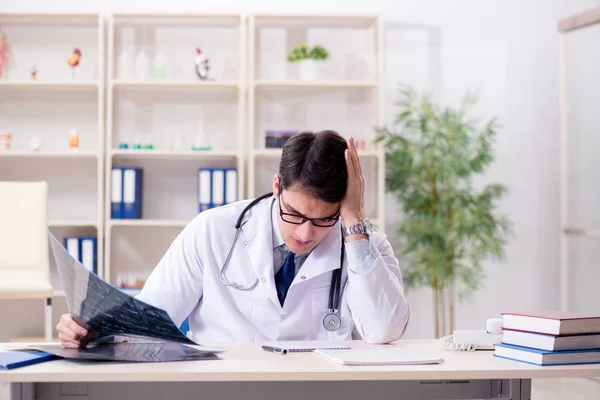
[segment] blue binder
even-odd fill
[[[238,174],[236,168],[226,168],[225,171],[225,204],[230,204],[238,200]]]
[[[212,175],[211,182],[211,208],[222,206],[225,204],[226,195],[226,191],[225,176],[226,170],[222,168],[213,168],[211,171]]]
[[[119,167],[113,167],[111,173],[111,219],[122,219],[123,217],[123,169]]]
[[[5,351],[0,353],[0,370],[8,370],[30,365],[52,360],[58,359],[58,357],[48,353],[36,351]]]
[[[199,212],[206,211],[212,207],[212,168],[200,168],[198,171],[198,194]]]
[[[124,207],[123,214],[123,219],[138,219],[142,218],[142,200],[143,178],[143,171],[141,168],[133,167],[123,167],[123,203]]]
[[[80,255],[80,261],[91,273],[97,274],[97,238],[89,236],[89,237],[79,237]]]
[[[79,237],[65,237],[64,240],[64,246],[67,250],[73,257],[74,258],[81,262],[81,248],[80,241]]]

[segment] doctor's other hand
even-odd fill
[[[360,222],[362,218],[362,212],[361,208],[364,192],[364,179],[356,146],[354,139],[350,138],[348,141],[348,148],[345,153],[348,176],[348,182],[346,195],[340,205],[340,216],[343,220],[346,226],[353,225]]]
[[[56,327],[61,344],[65,348],[80,348],[84,347],[92,340],[99,336],[90,332],[75,321],[69,313],[62,315],[59,322]]]

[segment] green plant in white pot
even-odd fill
[[[397,104],[399,108],[393,130],[383,127],[377,128],[377,142],[384,146],[386,153],[386,187],[397,197],[401,210],[401,219],[397,228],[400,258],[407,263],[403,275],[407,289],[423,286],[429,286],[433,290],[435,337],[451,334],[454,329],[455,301],[472,293],[482,285],[484,274],[483,264],[486,260],[503,259],[505,246],[511,234],[511,222],[497,212],[498,202],[508,191],[502,184],[481,182],[476,186],[473,181],[494,161],[492,146],[498,127],[496,118],[481,123],[467,115],[476,101],[476,96],[466,94],[459,108],[442,108],[432,103],[431,95],[419,96],[411,87],[403,87]]]
[[[327,51],[324,47],[317,45],[311,48],[306,45],[300,45],[292,48],[287,57],[288,62],[299,64],[299,68],[300,78],[303,80],[313,80],[317,78],[317,62],[321,62],[326,60],[330,57]]]

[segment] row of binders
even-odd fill
[[[111,173],[111,219],[138,219],[142,218],[142,203],[143,181],[143,169],[136,167],[113,167]]]
[[[97,237],[81,236],[79,237],[64,237],[64,245],[70,255],[81,263],[89,271],[97,275]]]
[[[536,365],[560,365],[600,363],[600,315],[588,315],[548,310],[531,313],[503,313],[503,333],[502,342],[495,345],[495,356]]]
[[[199,210],[200,212],[237,201],[238,195],[238,171],[234,168],[200,168],[198,172],[198,192]]]
[[[113,167],[111,173],[111,219],[142,219],[143,177],[143,169],[136,167]],[[199,168],[198,173],[198,198],[199,212],[205,211],[209,209],[232,203],[238,200],[238,172],[236,168]]]

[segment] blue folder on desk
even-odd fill
[[[35,364],[56,359],[58,359],[58,357],[48,353],[36,351],[4,351],[0,353],[0,370],[8,370]]]

